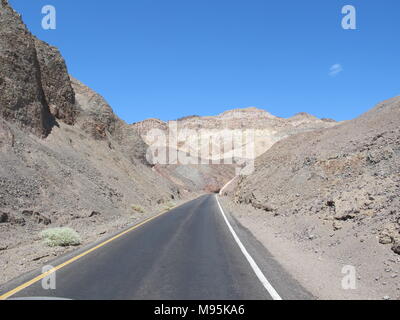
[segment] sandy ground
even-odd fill
[[[294,215],[290,216],[275,216],[271,213],[255,209],[249,205],[236,205],[228,197],[221,197],[221,203],[243,226],[250,230],[259,241],[272,253],[285,269],[289,272],[307,289],[315,296],[321,299],[357,299],[400,300],[400,257],[391,251],[390,247],[379,244],[376,230],[367,230],[364,225],[360,231],[353,222],[343,222],[340,230],[333,231],[332,221],[323,220],[315,216]],[[349,284],[348,269],[342,270],[346,266],[351,266],[355,268],[355,288],[343,289],[342,283]]]

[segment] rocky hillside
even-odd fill
[[[149,215],[181,198],[180,188],[154,171],[145,160],[147,146],[136,132],[114,114],[111,108],[102,97],[78,81],[69,76],[65,62],[57,49],[37,39],[27,30],[20,17],[5,0],[1,0],[0,13],[0,231],[0,252],[2,264],[0,279],[4,281],[28,268],[46,250],[38,237],[40,230],[47,227],[70,226],[79,232],[84,240],[102,233],[111,232],[144,216]],[[17,261],[24,257],[22,265]]]
[[[70,124],[74,124],[76,112],[74,104],[74,93],[70,83],[69,78],[65,64],[57,49],[37,39],[28,31],[18,15],[8,4],[6,0],[2,0],[0,10],[0,37],[1,41],[0,52],[0,93],[0,114],[3,119],[16,123],[19,127],[27,129],[39,136],[44,137],[48,135],[58,120]]]
[[[114,193],[116,198],[127,198],[112,185],[116,178],[109,179],[110,171],[103,168],[107,166],[115,168],[115,176],[127,177],[135,187],[129,187],[132,201],[142,199],[157,199],[156,194],[172,194],[177,191],[167,182],[160,181],[157,185],[160,189],[149,187],[158,177],[144,161],[146,146],[140,137],[123,121],[114,114],[112,109],[102,97],[75,79],[70,79],[65,63],[58,50],[37,39],[28,31],[17,13],[3,0],[0,15],[0,61],[0,77],[1,89],[0,104],[2,149],[6,152],[1,156],[3,175],[3,186],[7,186],[0,194],[4,198],[2,206],[10,206],[19,202],[25,205],[33,205],[43,202],[42,196],[49,197],[47,203],[53,203],[69,196],[64,187],[71,187],[76,199],[76,193],[93,194],[97,186],[107,191],[107,198]],[[35,181],[23,199],[17,192],[13,197],[12,184],[19,178]],[[58,192],[55,187],[58,180],[64,192]],[[14,179],[6,180],[7,173],[12,173]],[[133,171],[126,176],[127,166]],[[78,186],[88,188],[92,190],[79,190]],[[118,181],[116,185],[126,186]],[[68,201],[72,206],[76,201]],[[44,181],[45,177],[49,177],[49,181]],[[154,196],[149,189],[154,190]],[[26,183],[21,183],[20,188]]]
[[[195,154],[200,151],[202,146],[200,132],[208,133],[214,137],[223,139],[233,132],[241,133],[247,130],[254,130],[255,137],[254,141],[255,145],[255,149],[254,158],[255,158],[266,152],[270,147],[278,141],[294,134],[334,126],[338,123],[332,120],[324,119],[322,120],[306,113],[300,113],[289,119],[280,118],[272,115],[264,110],[251,107],[252,108],[230,110],[216,116],[201,117],[197,116],[192,116],[172,121],[166,123],[157,119],[150,119],[132,125],[146,142],[150,144],[148,132],[155,128],[165,132],[168,136],[168,128],[172,125],[176,125],[179,131],[186,131],[196,133],[189,136],[184,136],[176,142],[178,150]],[[243,137],[239,136],[234,140],[236,151],[244,146],[245,141],[241,141]],[[227,148],[217,157],[224,158],[230,158],[232,154],[232,148]],[[213,159],[213,155],[207,155],[205,151],[206,158]]]
[[[216,116],[201,117],[197,116],[191,116],[173,121],[166,122],[156,119],[150,119],[131,125],[148,145],[154,145],[154,134],[149,134],[156,129],[167,138],[156,142],[157,147],[173,150],[180,154],[189,154],[198,163],[204,163],[208,165],[192,165],[188,166],[179,162],[172,165],[157,165],[156,169],[172,179],[176,184],[188,186],[190,190],[203,189],[210,191],[217,191],[233,178],[236,174],[249,160],[251,161],[265,152],[278,141],[294,134],[335,126],[336,122],[332,120],[322,120],[305,113],[298,114],[291,118],[285,119],[274,116],[266,111],[255,108],[247,108],[228,111]],[[252,148],[252,152],[248,152],[249,144]],[[173,136],[172,141],[169,136]]]
[[[382,103],[357,119],[343,123],[332,128],[295,135],[279,142],[267,152],[257,159],[255,173],[248,177],[241,177],[235,190],[231,194],[237,203],[250,204],[254,207],[269,212],[264,217],[303,215],[310,216],[331,221],[332,230],[340,230],[345,224],[352,224],[356,230],[365,233],[377,234],[379,243],[389,245],[395,252],[400,254],[400,138],[400,97]]]

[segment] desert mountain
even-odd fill
[[[146,145],[138,134],[129,126],[115,115],[108,103],[99,95],[78,81],[69,76],[65,62],[57,49],[37,39],[29,32],[18,14],[8,5],[7,1],[2,0],[0,10],[0,226],[0,253],[6,264],[1,281],[6,281],[8,277],[19,273],[15,268],[19,256],[24,258],[27,265],[43,250],[39,242],[34,240],[40,230],[47,226],[71,226],[85,239],[105,230],[109,232],[132,222],[141,217],[144,210],[154,212],[173,201],[179,201],[180,196],[178,187],[155,172],[145,160]]]
[[[344,122],[333,127],[294,135],[280,141],[256,160],[254,172],[248,176],[240,176],[222,191],[224,204],[243,226],[249,229],[288,270],[317,296],[327,299],[400,299],[398,280],[400,255],[400,125],[400,97],[379,103],[375,108],[356,119]],[[344,290],[343,275],[350,269],[354,271],[356,290]]]
[[[252,108],[230,110],[216,116],[201,117],[197,116],[190,116],[174,121],[164,122],[158,119],[150,119],[131,125],[149,146],[155,145],[158,150],[164,150],[181,155],[190,163],[181,163],[178,159],[176,164],[156,164],[155,169],[167,177],[171,177],[176,184],[187,187],[191,190],[217,191],[236,175],[248,162],[252,161],[270,148],[278,141],[295,134],[335,126],[337,122],[321,120],[304,112],[288,119],[276,117],[264,110]],[[163,135],[163,139],[156,138]],[[202,163],[195,166],[194,163]],[[186,159],[187,154],[190,160]]]
[[[249,176],[240,178],[236,187],[231,194],[237,203],[250,204],[256,208],[270,212],[272,216],[312,216],[330,221],[334,230],[340,229],[343,224],[353,223],[357,230],[376,230],[379,234],[378,241],[383,244],[389,244],[395,252],[400,253],[400,218],[399,214],[400,176],[400,98],[398,97],[379,104],[375,108],[356,119],[338,125],[331,128],[298,134],[277,143],[267,152],[257,159],[255,172]]]
[[[333,121],[322,120],[305,113],[298,114],[291,118],[287,119],[276,117],[264,110],[251,107],[250,108],[230,110],[216,116],[209,116],[205,117],[193,116],[187,117],[173,121],[166,122],[156,119],[150,119],[132,125],[137,131],[146,143],[151,144],[151,135],[148,133],[153,129],[157,129],[168,135],[170,127],[173,125],[177,126],[178,132],[187,130],[188,134],[181,137],[177,136],[176,147],[179,151],[196,155],[205,155],[205,158],[212,160],[216,156],[201,150],[204,145],[201,140],[202,136],[200,132],[207,136],[211,136],[217,141],[216,144],[220,141],[228,140],[229,135],[233,135],[233,145],[226,147],[222,152],[217,155],[217,159],[232,158],[232,150],[234,149],[240,154],[239,150],[245,147],[246,140],[241,135],[248,130],[254,131],[254,140],[255,150],[252,158],[254,159],[266,152],[269,148],[277,142],[289,136],[308,131],[335,126],[337,123]],[[171,147],[167,142],[164,147]]]

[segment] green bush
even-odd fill
[[[41,232],[41,236],[45,243],[47,245],[51,247],[62,246],[62,247],[71,246],[78,246],[81,242],[81,238],[77,232],[70,228],[51,228],[53,229],[48,229]]]

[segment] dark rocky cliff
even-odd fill
[[[35,38],[27,29],[21,19],[20,15],[11,8],[6,0],[2,0],[0,10],[0,115],[5,119],[27,129],[37,135],[44,137],[50,133],[57,120],[70,124],[74,123],[76,114],[74,94],[65,63],[57,49]]]

